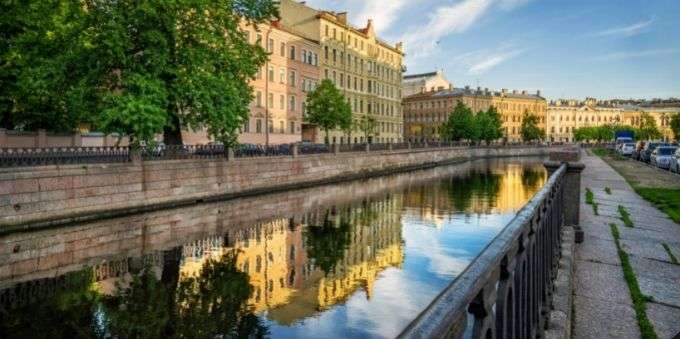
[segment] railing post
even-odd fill
[[[225,152],[226,160],[229,161],[233,161],[235,158],[234,148],[230,146],[227,146]]]
[[[340,153],[340,144],[333,144],[333,152],[336,156],[337,155]]]
[[[6,129],[0,128],[0,147],[7,147],[7,136]]]
[[[370,151],[370,144],[367,142],[365,145],[365,152],[369,153]]]
[[[388,143],[388,151],[392,151],[393,149],[393,145],[392,143]]]
[[[561,150],[550,152],[550,158],[544,164],[550,175],[558,169],[562,163],[566,163],[568,167],[564,179],[563,205],[564,221],[565,225],[573,226],[575,231],[575,241],[579,243],[583,242],[583,232],[579,224],[580,208],[580,195],[581,173],[586,166],[580,162],[580,150],[577,148],[569,148]]]
[[[72,145],[75,147],[81,147],[82,145],[82,136],[80,131],[78,129],[74,134],[72,138]]]

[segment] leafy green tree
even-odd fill
[[[377,130],[377,121],[371,114],[366,116],[362,116],[357,122],[357,126],[358,130],[362,133],[367,143],[371,138],[371,137],[375,135]]]
[[[637,135],[640,140],[651,140],[658,139],[662,138],[662,134],[658,128],[655,120],[649,113],[643,112],[640,118],[641,120],[639,128],[637,130]]]
[[[494,106],[492,106],[486,111],[479,111],[474,120],[475,139],[486,141],[487,144],[503,137],[502,123],[500,114]]]
[[[325,132],[325,142],[329,144],[329,131],[338,128],[345,127],[352,123],[352,115],[351,108],[342,94],[329,79],[324,79],[315,90],[308,94],[306,107],[307,109],[306,121],[312,124],[319,126]]]
[[[525,112],[523,118],[520,133],[524,141],[528,141],[539,140],[545,138],[545,131],[538,127],[539,119],[538,117],[528,112]]]
[[[675,113],[670,119],[670,127],[674,135],[675,140],[676,140],[680,141],[680,113]]]
[[[90,113],[94,109],[92,79],[87,75],[97,71],[96,64],[86,62],[92,47],[88,34],[84,34],[87,26],[87,14],[80,2],[54,0],[34,1],[0,1],[0,124],[6,128],[20,128],[31,130],[43,128],[52,131],[70,131],[76,128],[80,122],[91,122]]]
[[[460,100],[456,105],[453,111],[449,116],[447,121],[442,126],[443,135],[449,140],[458,141],[467,139],[468,140],[473,139],[473,128],[475,119],[471,109]]]
[[[267,59],[267,53],[259,46],[250,44],[245,33],[239,28],[242,23],[256,24],[277,16],[277,2],[273,0],[203,0],[95,1],[91,0],[73,1],[46,0],[27,2],[14,11],[20,15],[9,24],[0,23],[4,27],[16,27],[7,48],[0,47],[3,58],[10,55],[9,62],[4,62],[0,78],[17,77],[16,85],[1,94],[0,100],[9,95],[13,104],[11,109],[2,108],[21,118],[12,120],[11,124],[32,128],[44,127],[53,130],[70,130],[82,121],[93,122],[97,128],[105,132],[116,132],[130,134],[135,141],[149,141],[158,133],[163,133],[167,144],[180,144],[182,127],[205,128],[217,140],[229,143],[235,140],[238,129],[248,117],[248,105],[252,99],[252,90],[248,83]]]

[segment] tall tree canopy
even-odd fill
[[[649,113],[642,112],[640,118],[640,124],[637,130],[637,138],[640,140],[653,140],[662,138],[662,134],[659,130],[657,126],[656,121]]]
[[[15,16],[2,14],[0,26],[12,28],[8,41],[0,45],[3,60],[0,66],[0,80],[15,77],[15,85],[0,89],[0,101],[13,103],[1,105],[3,124],[33,128],[46,128],[52,130],[72,130],[80,122],[91,122],[102,131],[130,134],[136,141],[150,141],[157,133],[164,133],[166,143],[181,143],[180,127],[205,128],[215,139],[228,143],[234,141],[238,129],[248,117],[248,105],[252,98],[252,90],[248,83],[267,59],[267,53],[259,46],[250,44],[238,25],[243,23],[256,24],[278,16],[275,0],[158,0],[138,1],[130,0],[108,1],[87,0],[79,1],[53,0],[9,1],[2,2]]]
[[[503,137],[502,123],[500,114],[494,106],[490,106],[488,110],[479,112],[475,117],[475,132],[476,140],[482,140],[488,143]]]
[[[539,140],[545,138],[545,131],[538,127],[539,119],[538,117],[528,112],[525,112],[523,118],[520,133],[524,141],[528,141]]]
[[[461,101],[458,101],[452,113],[450,114],[448,119],[442,127],[442,133],[446,138],[455,141],[474,139],[474,125],[475,119],[471,109]]]
[[[351,107],[342,94],[329,79],[324,79],[315,90],[308,94],[306,104],[307,112],[305,120],[320,127],[325,133],[325,142],[329,144],[329,131],[338,128],[344,129],[352,124],[352,116]]]

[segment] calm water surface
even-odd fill
[[[0,338],[43,337],[56,338],[113,337],[237,337],[324,338],[394,337],[432,301],[506,224],[547,179],[539,158],[487,160],[354,182],[144,214],[43,231],[9,235],[0,238]]]

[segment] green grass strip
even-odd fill
[[[605,189],[604,189],[607,194],[610,195],[612,194],[611,189],[609,187],[605,187]]]
[[[598,202],[597,204],[594,200],[594,193],[588,188],[586,188],[586,204],[592,205],[593,211],[595,215],[599,215],[598,208]]]
[[[634,222],[630,219],[630,215],[624,206],[620,205],[618,205],[618,210],[621,216],[620,218],[623,222],[626,227],[634,227]]]
[[[662,243],[662,245],[666,251],[670,259],[671,263],[678,265],[680,262],[677,261],[679,260],[675,257],[667,243]]]
[[[641,333],[643,339],[651,339],[658,338],[651,323],[646,314],[646,302],[650,299],[641,292],[637,279],[630,263],[629,256],[622,248],[619,240],[620,236],[617,226],[613,222],[610,226],[617,250],[621,262],[625,280],[628,286],[636,316]]]

